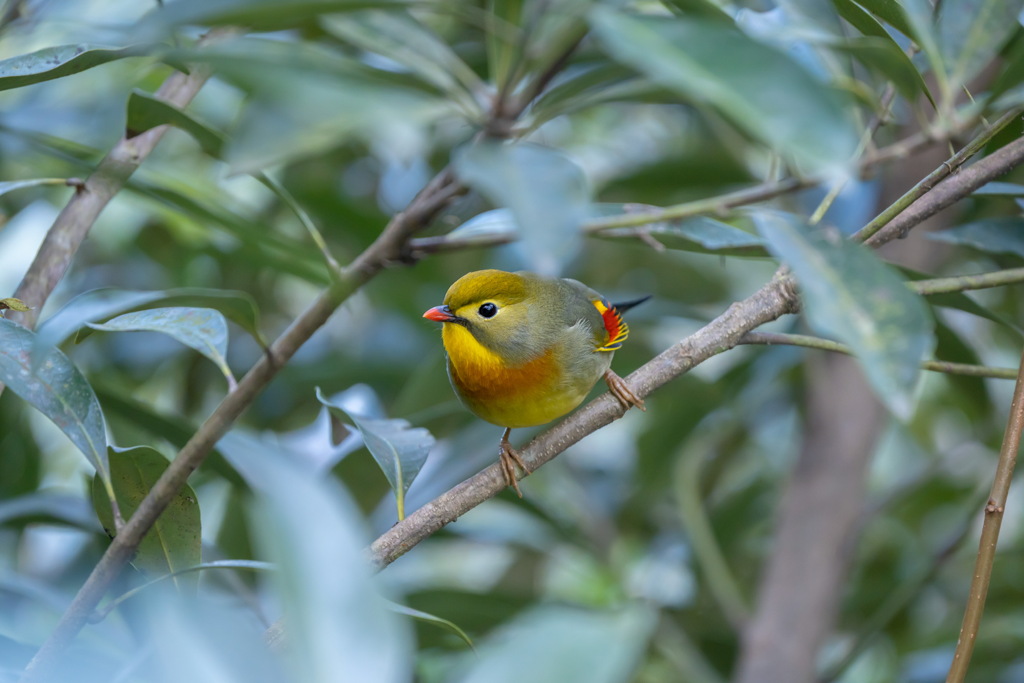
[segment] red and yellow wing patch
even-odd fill
[[[602,317],[604,327],[608,335],[607,341],[595,350],[609,352],[619,349],[628,336],[629,330],[628,326],[623,320],[620,313],[605,300],[597,299],[592,302]]]

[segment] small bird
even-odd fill
[[[627,409],[633,405],[645,411],[644,403],[610,367],[614,353],[628,337],[628,328],[620,314],[651,297],[613,305],[595,291],[575,280],[550,278],[524,271],[514,273],[491,269],[468,273],[451,285],[441,306],[430,308],[422,317],[443,323],[442,336],[450,381],[463,404],[480,418],[506,428],[499,444],[499,460],[506,482],[522,497],[514,471],[517,464],[526,475],[531,472],[509,441],[510,429],[541,425],[566,414],[581,403],[599,379],[604,378],[611,392]]]

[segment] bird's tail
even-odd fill
[[[645,302],[654,295],[648,295],[637,299],[619,303],[613,303],[612,306],[621,314]]]

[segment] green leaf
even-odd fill
[[[402,65],[442,90],[462,104],[468,112],[480,114],[480,107],[474,97],[489,94],[489,88],[447,43],[407,11],[391,9],[387,11],[375,10],[333,15],[323,19],[322,24],[327,31],[362,49],[379,54]]]
[[[0,525],[7,526],[21,525],[29,523],[64,524],[91,532],[98,531],[95,516],[89,506],[80,495],[73,495],[41,491],[37,491],[0,502]],[[103,502],[109,516],[110,512],[109,501],[104,495]]]
[[[400,7],[404,4],[397,0],[313,0],[292,0],[284,4],[278,0],[177,0],[176,2],[160,3],[160,7],[141,21],[137,30],[143,35],[151,35],[155,38],[168,34],[176,27],[185,25],[228,26],[239,25],[257,31],[280,31],[305,25],[323,15],[381,6],[385,4]]]
[[[973,193],[974,196],[985,195],[1015,197],[1024,197],[1024,185],[1006,182],[993,181],[986,184]]]
[[[950,89],[946,68],[939,45],[936,25],[932,5],[928,0],[900,0],[901,10],[910,31],[909,36],[914,40],[924,53],[938,82],[940,90],[944,97],[949,97]]]
[[[458,683],[563,683],[567,681],[585,681],[589,683],[626,683],[633,680],[657,621],[656,613],[647,606],[632,604],[621,610],[604,612],[554,605],[536,607],[518,616],[489,637],[486,643],[480,646],[465,675],[456,679]]]
[[[10,192],[29,187],[48,185],[54,185],[69,186],[74,181],[64,178],[38,178],[34,179],[29,179],[13,181],[0,182],[0,196]]]
[[[784,214],[764,212],[756,215],[756,221],[772,252],[791,267],[800,286],[808,322],[817,333],[844,342],[853,349],[874,391],[893,413],[904,420],[910,417],[921,361],[928,357],[935,345],[934,324],[922,298],[907,288],[903,279],[866,247],[842,238],[837,233],[809,227]]]
[[[32,356],[37,345],[35,333],[0,317],[0,382],[24,400],[32,405],[57,425],[86,457],[96,470],[109,495],[108,501],[113,500],[104,421],[100,405],[92,388],[79,371],[59,349],[49,346],[38,349],[38,362],[34,363]]]
[[[399,158],[411,156],[412,151],[429,143],[428,127],[442,117],[456,113],[455,106],[421,81],[400,73],[379,69],[312,44],[245,37],[203,48],[174,52],[174,59],[190,63],[206,64],[217,71],[218,76],[249,94],[224,155],[234,172],[255,173],[269,166],[323,153],[351,139],[368,141]]]
[[[1024,257],[1024,218],[1016,216],[990,218],[963,224],[947,230],[927,233],[928,238],[938,241],[972,247],[990,253],[1004,253]]]
[[[750,233],[727,223],[704,216],[684,219],[661,221],[634,228],[612,228],[595,233],[597,237],[612,239],[625,238],[636,238],[637,230],[642,231],[659,243],[671,249],[728,256],[767,257],[763,239],[759,235]],[[600,213],[604,217],[626,214],[636,214],[636,210],[626,211],[630,205],[614,204],[600,204]]]
[[[248,293],[241,291],[200,288],[182,288],[147,292],[110,289],[91,290],[78,295],[40,326],[38,337],[52,345],[59,345],[75,334],[75,341],[80,342],[93,332],[86,324],[90,322],[102,323],[116,316],[132,312],[170,306],[185,306],[211,308],[218,311],[252,335],[262,347],[266,348],[267,344],[260,330],[260,315],[255,299]]]
[[[959,310],[995,322],[1011,332],[1019,339],[1024,339],[1024,334],[1019,327],[1006,318],[995,313],[989,308],[979,304],[965,292],[959,292],[955,291],[926,295],[926,300],[930,305]],[[933,279],[934,275],[918,272],[905,267],[899,267],[900,272],[910,281],[917,281]]]
[[[675,90],[696,106],[706,106],[715,109],[748,135],[762,142],[808,171],[839,171],[849,164],[859,141],[845,100],[838,91],[820,83],[788,56],[750,38],[739,31],[720,22],[676,17],[672,19],[626,15],[600,8],[592,14],[592,26],[601,43],[614,58],[635,68],[653,80]]]
[[[189,133],[200,145],[204,151],[213,158],[221,159],[226,139],[223,134],[198,121],[180,109],[148,93],[136,90],[129,95],[127,106],[126,135],[130,138],[162,125],[170,125]]]
[[[0,60],[0,90],[7,90],[46,81],[81,72],[106,63],[129,57],[144,55],[151,50],[145,46],[132,46],[120,48],[105,47],[81,43],[46,48],[30,53]]]
[[[187,483],[175,496],[155,523],[152,529],[142,540],[132,563],[139,570],[154,576],[175,572],[199,564],[201,560],[201,524],[199,504],[193,489]],[[152,448],[141,446],[127,449],[109,449],[109,458],[113,485],[122,514],[128,519],[133,514],[155,483],[168,467],[168,461]],[[109,535],[114,535],[114,529],[109,507],[104,504],[103,492],[98,479],[93,479],[92,498],[97,515]],[[179,590],[194,590],[196,584],[194,575],[173,578]]]
[[[316,397],[332,414],[351,420],[360,432],[367,448],[383,472],[396,496],[399,521],[405,517],[404,497],[412,482],[418,474],[435,442],[434,438],[427,429],[411,426],[408,421],[401,419],[384,419],[365,416],[343,408],[325,398],[318,388]]]
[[[387,608],[375,582],[364,552],[369,540],[358,510],[338,481],[281,456],[280,449],[235,430],[220,441],[218,445],[258,495],[250,515],[252,534],[262,555],[279,569],[269,575],[287,618],[288,652],[293,668],[292,681],[364,681],[378,683],[397,683],[411,680],[412,651],[408,625]]]
[[[951,88],[959,88],[968,83],[999,53],[1015,31],[1019,30],[1018,16],[1024,6],[1024,0],[944,0],[939,4],[938,27],[938,41],[948,68]]]
[[[6,298],[0,299],[0,316],[2,316],[2,311],[7,310],[11,310],[19,312],[26,312],[32,309],[21,300],[13,297]]]
[[[449,631],[457,636],[471,648],[473,648],[473,643],[465,631],[453,622],[435,615],[408,607],[397,603],[389,602],[388,607],[397,613],[433,625]]]
[[[858,3],[874,15],[880,18],[894,28],[908,37],[913,37],[913,33],[904,13],[897,0],[857,0]],[[846,12],[845,14],[839,6],[841,16],[846,17]]]
[[[170,307],[145,310],[121,315],[102,324],[86,323],[92,329],[104,331],[151,331],[165,334],[198,351],[214,362],[234,387],[234,380],[226,360],[228,336],[227,324],[223,315],[214,309],[185,307]]]
[[[515,219],[531,269],[549,276],[558,275],[562,265],[576,254],[580,245],[579,227],[588,215],[589,193],[582,171],[570,158],[555,150],[531,144],[511,144],[481,143],[463,149],[454,159],[454,166],[461,180],[475,189],[496,205],[508,208]]]
[[[871,37],[851,39],[826,43],[833,51],[848,54],[873,71],[892,82],[897,91],[909,100],[915,99],[919,94],[923,94],[933,101],[932,96],[922,75],[904,51],[888,38],[884,39]]]

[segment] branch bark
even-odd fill
[[[955,653],[947,678],[947,683],[961,683],[965,678],[979,629],[992,572],[998,538],[1024,428],[1024,356],[1022,356],[1006,429],[988,502],[984,509],[984,518],[975,569]]]
[[[220,438],[306,340],[324,324],[342,302],[352,293],[390,263],[400,260],[405,243],[411,234],[424,225],[462,189],[446,169],[433,179],[403,212],[395,216],[376,240],[342,272],[340,278],[316,299],[270,347],[266,355],[258,361],[226,397],[177,455],[109,546],[53,631],[30,662],[22,678],[22,683],[45,680],[65,648],[81,629],[124,566],[134,554],[140,542],[195,469],[200,466]]]

